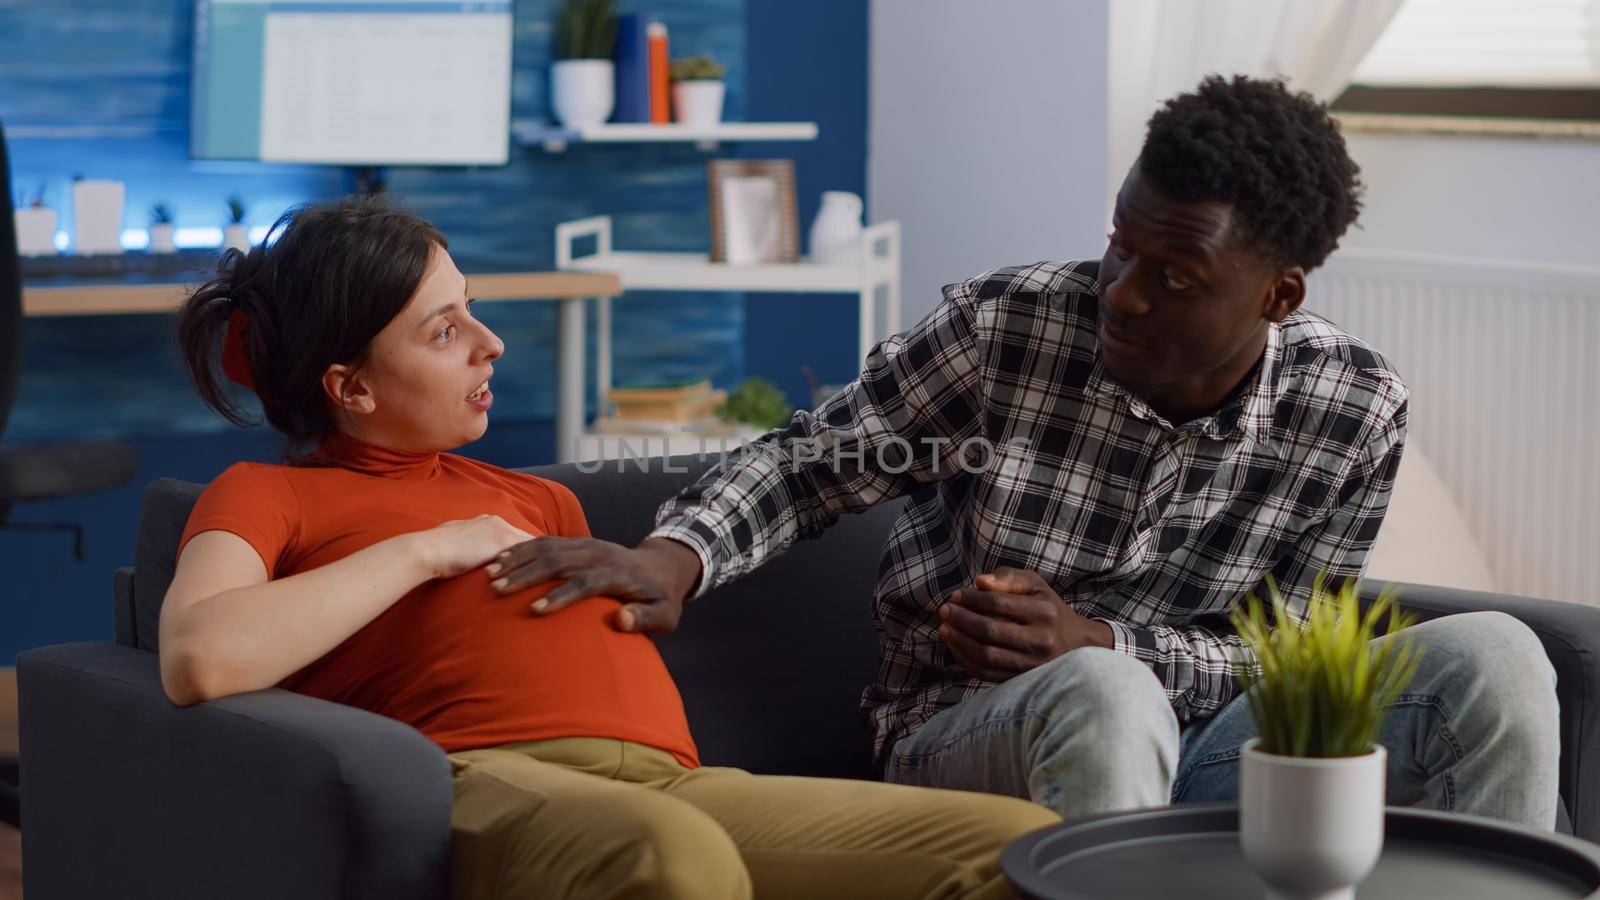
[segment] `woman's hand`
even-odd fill
[[[532,535],[512,525],[497,515],[483,514],[470,519],[447,521],[431,529],[416,533],[432,579],[449,578],[485,565],[506,549],[531,539]]]
[[[549,614],[586,597],[602,595],[626,602],[616,615],[615,627],[622,631],[666,634],[675,630],[682,615],[684,600],[698,582],[701,567],[697,554],[685,544],[665,538],[648,538],[636,549],[593,538],[563,537],[542,537],[517,544],[487,568],[496,591],[507,594],[550,581],[565,581],[531,605],[536,614]]]

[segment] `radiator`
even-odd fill
[[[1595,570],[1600,559],[1600,471],[1595,454],[1600,445],[1600,268],[1348,249],[1310,276],[1306,306],[1379,349],[1393,362],[1411,389],[1410,434],[1420,443],[1461,506],[1502,591],[1600,606]]]

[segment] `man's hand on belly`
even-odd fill
[[[648,539],[635,549],[588,537],[543,537],[525,541],[502,553],[489,568],[493,589],[504,595],[550,581],[564,581],[531,605],[534,614],[547,615],[589,596],[604,595],[625,603],[613,618],[613,626],[622,631],[666,634],[675,630],[682,616],[684,600],[698,576],[700,564],[692,549],[671,539]]]
[[[1005,567],[978,576],[974,586],[953,591],[947,603],[938,609],[943,623],[939,633],[956,659],[974,676],[987,681],[1003,682],[1078,648],[1088,646],[1113,647],[1113,632],[1108,624],[1079,615],[1036,572]]]

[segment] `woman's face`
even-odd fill
[[[493,361],[503,353],[504,343],[472,316],[466,281],[444,249],[436,248],[420,286],[403,311],[373,339],[367,363],[353,374],[345,408],[350,414],[339,418],[354,437],[379,446],[413,452],[447,451],[480,438],[486,430],[493,396],[488,387]]]

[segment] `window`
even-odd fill
[[[1407,0],[1353,75],[1351,86],[1331,107],[1339,112],[1558,120],[1600,122],[1600,0]]]

